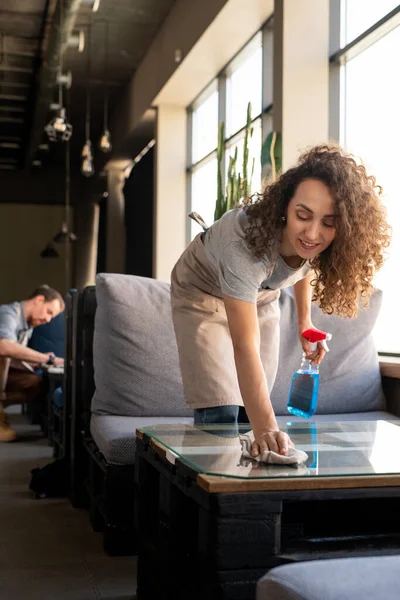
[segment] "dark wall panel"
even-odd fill
[[[152,147],[133,169],[124,187],[125,203],[126,249],[126,273],[148,277],[152,277],[153,248],[153,217],[154,195],[154,150]]]

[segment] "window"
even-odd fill
[[[212,82],[209,86],[189,109],[189,129],[190,133],[188,174],[190,181],[188,186],[190,211],[197,211],[209,225],[214,222],[214,212],[217,193],[217,151],[219,123],[225,122],[224,156],[223,163],[225,170],[225,181],[230,157],[238,147],[237,171],[242,172],[243,152],[248,103],[251,102],[251,112],[253,133],[249,141],[249,158],[247,167],[249,175],[253,172],[251,192],[256,192],[261,190],[261,153],[262,141],[270,130],[263,133],[262,119],[263,103],[263,57],[262,35],[260,31],[226,67],[216,81]],[[201,231],[200,226],[193,221],[190,225],[190,235],[191,239]],[[264,114],[264,123],[269,124],[268,118]],[[273,82],[268,82],[271,88]]]
[[[245,126],[246,122],[247,107],[249,102],[252,104],[252,114],[253,118],[261,113],[262,97],[262,55],[261,40],[259,36],[256,39],[257,44],[252,43],[252,49],[246,49],[243,60],[235,70],[231,73],[226,82],[227,93],[226,112],[226,134],[228,138]]]
[[[190,165],[189,170],[190,184],[189,188],[190,202],[190,208],[188,212],[195,211],[199,213],[207,224],[211,224],[214,220],[214,210],[217,194],[217,154],[218,132],[218,105],[219,97],[215,80],[203,93],[189,112],[191,116],[191,142],[189,150]],[[202,229],[196,222],[190,220],[190,239],[194,238]]]
[[[192,158],[194,164],[199,161],[211,152],[217,147],[218,131],[218,91],[212,91],[212,86],[210,95],[193,111],[192,122]]]
[[[193,170],[191,178],[191,210],[198,212],[203,218],[207,225],[211,225],[214,221],[214,214],[217,191],[217,158],[211,158],[210,160],[200,164],[197,168]],[[201,229],[195,221],[191,221],[191,239],[193,239]]]
[[[398,0],[345,0],[343,3],[344,12],[343,27],[343,45],[348,44],[368,29],[398,6]]]
[[[393,28],[385,35],[374,39],[372,44],[368,46],[368,37],[364,42],[363,50],[343,64],[341,82],[342,107],[341,116],[341,141],[348,150],[361,157],[368,169],[376,178],[378,184],[382,186],[387,207],[389,221],[393,228],[393,236],[388,259],[383,268],[377,275],[375,283],[377,287],[383,290],[383,303],[374,333],[378,351],[385,353],[400,353],[400,319],[397,315],[398,309],[398,265],[400,261],[400,181],[398,175],[398,166],[400,162],[400,111],[400,80],[396,75],[397,61],[400,54],[400,25]],[[396,3],[387,0],[383,2],[347,0],[347,29],[354,32],[360,23],[368,28],[388,10],[390,11]],[[357,6],[358,25],[355,23]]]

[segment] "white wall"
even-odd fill
[[[305,148],[328,140],[329,132],[329,0],[275,0],[274,25],[274,107],[273,115],[274,129],[282,133],[282,167],[284,171],[295,163],[300,151]]]
[[[186,125],[187,121],[185,109],[172,105],[163,105],[158,108],[157,119],[155,181],[154,239],[153,254],[153,276],[157,279],[169,281],[172,268],[182,252],[186,245],[186,221],[187,217],[186,202]]]

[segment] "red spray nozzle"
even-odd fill
[[[316,329],[311,328],[313,329],[304,330],[306,331],[302,332],[302,336],[312,343],[315,343],[319,341],[328,340],[328,341],[333,337],[329,333]]]
[[[332,339],[332,334],[317,329],[311,328],[312,329],[305,330],[302,334],[303,338],[304,337],[310,342],[312,351],[316,350],[317,346],[317,342],[321,342],[322,347],[329,353],[329,349],[326,342]]]

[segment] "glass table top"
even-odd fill
[[[145,434],[157,441],[167,449],[167,459],[174,463],[177,457],[193,469],[203,474],[239,478],[326,477],[344,476],[396,474],[400,473],[400,420],[380,420],[374,421],[322,422],[288,422],[286,426],[281,425],[281,430],[286,430],[297,448],[307,452],[308,459],[300,465],[265,465],[243,457],[239,435],[249,431],[249,424],[236,426],[226,425],[192,426],[186,425],[157,425],[140,428]]]

